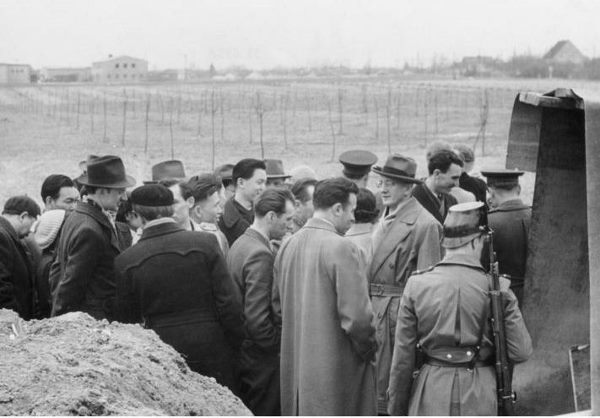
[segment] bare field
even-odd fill
[[[309,164],[322,177],[339,174],[338,154],[350,148],[370,148],[383,162],[389,151],[409,154],[419,163],[419,175],[426,176],[424,156],[427,145],[436,140],[476,145],[477,168],[488,166],[501,167],[504,162],[513,101],[519,91],[547,92],[558,87],[566,87],[585,92],[584,98],[600,93],[600,83],[563,80],[416,80],[383,78],[345,78],[332,80],[291,80],[180,84],[152,84],[117,86],[75,85],[37,85],[0,88],[0,174],[3,186],[0,190],[0,204],[12,195],[26,193],[40,202],[39,189],[44,178],[52,172],[78,176],[78,162],[90,154],[117,154],[125,161],[128,173],[134,176],[139,184],[150,177],[150,167],[157,162],[174,157],[183,161],[188,175],[211,170],[213,166],[249,157],[281,158],[287,170],[299,164]],[[524,198],[530,202],[533,188],[533,173],[524,177]]]

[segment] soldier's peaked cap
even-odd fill
[[[519,183],[518,178],[524,174],[524,172],[519,170],[500,169],[481,170],[481,174],[487,178],[487,186],[492,187],[509,188],[516,187]]]
[[[365,150],[348,150],[339,155],[339,161],[343,164],[344,168],[343,170],[344,174],[352,176],[361,176],[369,173],[372,165],[376,163],[378,159],[376,155],[369,151]]]
[[[483,232],[480,226],[482,215],[483,217],[484,206],[483,202],[468,202],[460,204],[454,205],[449,208],[448,214],[444,223],[444,238],[441,245],[446,248],[458,248],[468,243],[474,239],[480,236]]]

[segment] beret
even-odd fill
[[[174,198],[172,192],[166,187],[160,184],[146,184],[133,190],[130,197],[131,203],[138,205],[151,207],[168,206],[172,205],[174,202]]]

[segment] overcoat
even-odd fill
[[[486,182],[479,178],[471,176],[464,171],[459,178],[459,187],[474,194],[477,201],[481,202],[486,203],[486,199],[487,187]]]
[[[240,351],[240,393],[243,401],[255,415],[280,415],[280,389],[279,356],[281,329],[275,317],[271,300],[272,295],[274,252],[267,238],[250,226],[234,243],[227,258],[229,270],[242,295],[245,338]]]
[[[239,347],[242,337],[241,303],[233,289],[233,282],[227,270],[225,261],[214,236],[209,233],[183,230],[173,222],[156,224],[145,229],[139,241],[116,258],[115,265],[117,272],[117,294],[116,309],[117,319],[122,322],[141,323],[152,329],[167,343],[184,355],[191,369],[201,374],[213,377],[220,383],[235,390],[233,363],[235,350]]]
[[[392,415],[497,415],[497,406],[495,372],[493,365],[494,352],[492,331],[488,319],[490,315],[489,280],[479,262],[459,254],[446,257],[429,271],[411,276],[406,286],[399,309],[389,388],[390,401],[388,412]],[[508,288],[508,280],[502,279],[501,285],[505,314],[504,322],[506,333],[508,357],[515,363],[525,361],[532,352],[531,340],[514,295]],[[425,355],[440,363],[434,364],[428,359],[413,382],[417,342]],[[477,360],[479,364],[471,370],[465,367],[451,367],[448,363],[465,361],[472,358],[479,341],[482,345]]]
[[[424,182],[414,187],[413,191],[413,195],[422,206],[426,209],[442,224],[443,224],[448,212],[449,208],[457,203],[456,198],[450,194],[441,194],[440,198],[436,197],[432,191],[427,186]]]
[[[377,358],[378,408],[379,412],[385,412],[387,408],[387,401],[386,394],[389,378],[389,371],[393,350],[395,329],[401,293],[409,276],[415,271],[425,269],[437,263],[441,258],[441,249],[442,227],[433,217],[430,213],[413,198],[409,198],[399,210],[392,221],[383,231],[383,236],[374,242],[374,256],[368,274],[368,279],[372,289],[371,296],[376,323],[378,347]],[[399,291],[394,294],[383,292],[377,292],[374,285],[384,285],[397,287]],[[376,228],[382,228],[381,224],[386,218],[382,218]]]
[[[358,248],[362,266],[364,266],[365,272],[371,262],[373,255],[372,235],[374,227],[374,223],[356,223],[346,232],[345,237],[352,241]]]
[[[35,307],[34,274],[28,255],[14,228],[4,217],[0,216],[0,308],[12,309],[24,319],[28,320],[32,319],[35,313]]]
[[[360,272],[357,247],[349,240],[337,233],[333,224],[324,219],[311,218],[303,228],[283,243],[275,260],[275,277],[278,285],[274,297],[275,310],[281,312],[282,327],[281,348],[281,402],[283,415],[376,415],[375,377],[372,363],[376,349],[375,333],[372,308],[368,296],[366,279]]]
[[[497,207],[489,211],[488,216],[488,223],[494,232],[494,249],[496,253],[500,274],[506,274],[511,276],[511,288],[517,297],[520,306],[522,308],[524,279],[528,252],[528,239],[531,220],[531,208],[527,206],[519,199],[515,199],[504,202]]]
[[[56,257],[50,269],[50,285],[53,303],[52,310],[52,316],[60,315],[68,312],[79,311],[85,312],[97,319],[111,319],[114,299],[116,290],[115,285],[114,258],[123,250],[118,235],[110,221],[99,206],[89,199],[87,202],[79,202],[74,210],[66,216],[59,239]]]

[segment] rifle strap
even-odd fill
[[[472,371],[479,359],[480,350],[482,345],[487,321],[488,321],[489,311],[489,304],[487,300],[484,305],[484,309],[483,314],[481,317],[479,336],[478,341],[474,349],[475,353],[473,357],[469,363],[468,369]]]

